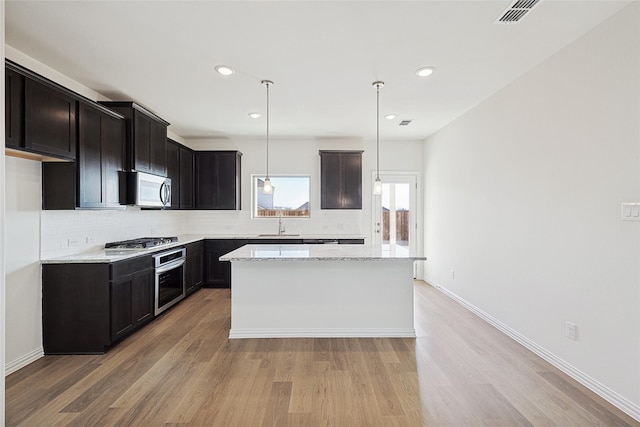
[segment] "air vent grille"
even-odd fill
[[[540,3],[540,0],[516,0],[505,10],[495,22],[496,23],[516,23],[522,20],[534,7]]]
[[[411,120],[402,120],[399,124],[399,126],[407,126],[413,121]]]

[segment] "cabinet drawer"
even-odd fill
[[[116,280],[125,276],[133,274],[153,267],[153,260],[151,256],[145,256],[141,257],[137,257],[129,260],[120,261],[112,264],[112,279]]]

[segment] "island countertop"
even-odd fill
[[[350,261],[395,260],[426,260],[426,257],[411,253],[408,248],[397,245],[365,245],[351,244],[329,245],[303,245],[246,245],[220,257],[220,261]]]

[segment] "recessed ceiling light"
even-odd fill
[[[250,118],[256,119],[261,117],[261,114],[256,112],[252,112],[248,114]]]
[[[232,68],[228,66],[224,65],[219,65],[215,67],[215,70],[220,74],[224,76],[229,76],[235,73],[235,70]]]
[[[393,120],[398,116],[395,114],[389,114],[385,115],[385,117],[387,120]]]
[[[433,67],[425,67],[421,68],[416,71],[416,75],[420,77],[426,77],[432,75],[435,70],[435,68]]]

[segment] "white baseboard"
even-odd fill
[[[27,354],[22,356],[19,358],[6,364],[5,367],[5,377],[12,373],[24,367],[40,358],[44,356],[44,352],[42,347],[34,350]]]
[[[425,279],[426,282],[479,317],[542,358],[574,379],[636,420],[640,421],[640,406],[635,404],[608,387],[599,382],[539,345],[524,336],[454,293],[432,281]]]
[[[235,329],[231,328],[229,335],[229,339],[254,338],[342,338],[383,337],[416,338],[415,328],[361,329],[304,329],[294,328],[272,329]]]

